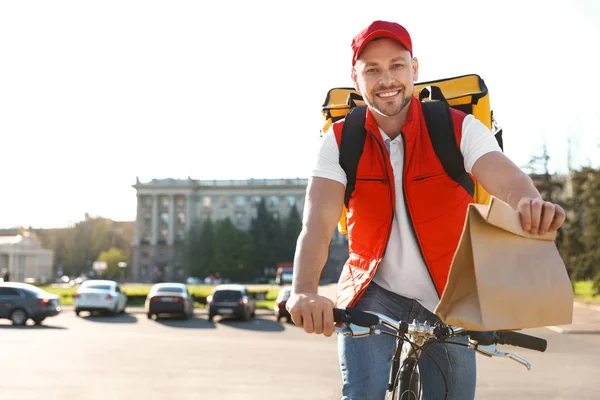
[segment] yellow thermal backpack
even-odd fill
[[[479,75],[473,74],[414,84],[414,94],[423,104],[424,115],[435,152],[442,163],[447,174],[470,193],[477,204],[489,204],[490,194],[464,170],[464,161],[456,140],[448,106],[473,115],[493,132],[501,148],[503,148],[502,130],[496,126],[490,105],[488,89]],[[353,88],[337,87],[329,90],[322,108],[324,123],[322,134],[328,131],[332,124],[341,119],[346,118],[342,134],[343,146],[340,146],[340,164],[345,170],[348,181],[346,188],[343,211],[338,227],[340,233],[347,234],[346,223],[346,210],[355,185],[357,167],[366,135],[364,127],[366,112],[366,106],[360,93]],[[345,134],[351,129],[354,134]]]

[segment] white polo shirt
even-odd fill
[[[439,297],[422,257],[416,240],[410,226],[403,196],[403,173],[404,161],[403,140],[401,135],[392,140],[380,129],[381,136],[388,150],[394,175],[396,195],[395,215],[393,220],[391,233],[384,257],[373,279],[376,284],[388,290],[408,298],[415,299],[424,307],[433,312],[439,301]],[[460,149],[464,158],[464,168],[470,174],[473,165],[483,155],[493,151],[502,151],[491,131],[482,123],[471,115],[467,115],[463,122]],[[346,175],[339,163],[339,149],[332,128],[322,137],[316,163],[311,176],[331,179],[346,185],[347,181]]]

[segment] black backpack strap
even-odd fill
[[[347,181],[345,193],[344,204],[348,207],[350,198],[355,188],[357,168],[359,160],[362,154],[364,145],[366,138],[366,130],[364,126],[366,119],[366,106],[359,106],[354,108],[346,115],[342,130],[339,160],[340,165],[347,175]]]
[[[492,125],[494,137],[495,137],[502,151],[504,151],[503,145],[502,128],[497,127],[496,122],[493,115],[493,111],[492,110],[491,115]]]
[[[464,168],[464,159],[456,141],[449,104],[444,100],[439,101],[426,101],[421,103],[429,135],[435,152],[449,177],[458,183],[472,196],[474,195],[475,187],[473,180]]]

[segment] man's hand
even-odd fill
[[[559,205],[537,198],[524,197],[517,203],[517,210],[521,216],[522,229],[527,232],[534,234],[538,234],[542,235],[546,233],[558,230],[563,224],[566,218],[564,210]]]
[[[558,205],[542,200],[540,195],[531,178],[518,167],[500,151],[493,151],[482,156],[473,164],[472,172],[475,177],[490,194],[504,201],[521,214],[521,222],[523,230],[532,234],[545,234],[559,229],[565,221],[565,211]]]
[[[288,310],[294,323],[299,326],[303,326],[306,333],[322,334],[328,337],[332,335],[334,331],[334,326],[333,311],[334,305],[333,301],[326,297],[318,295],[317,293],[295,293],[293,290],[286,304]]]

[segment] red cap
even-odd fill
[[[411,38],[407,30],[402,26],[396,23],[383,21],[374,21],[366,28],[360,32],[353,38],[352,45],[353,54],[352,65],[354,66],[358,58],[360,53],[369,42],[375,38],[386,37],[396,40],[408,50],[412,57],[412,43]]]

